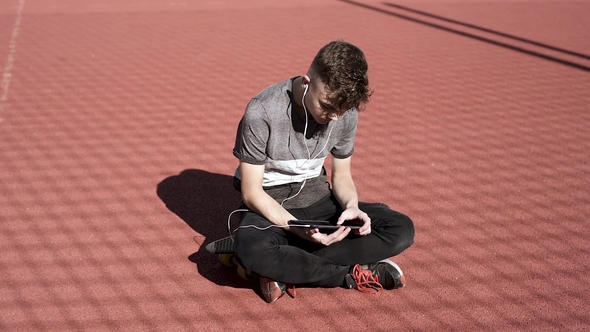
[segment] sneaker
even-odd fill
[[[358,264],[353,267],[350,274],[346,275],[346,283],[349,288],[355,288],[364,293],[368,293],[375,294],[379,292],[383,289],[389,290],[404,287],[405,285],[405,278],[402,271],[397,264],[388,259],[386,259],[381,261],[362,266]]]
[[[270,278],[260,277],[259,280],[262,295],[264,299],[268,303],[272,303],[279,299],[285,294],[287,289],[286,284],[269,279]]]
[[[401,288],[405,286],[405,278],[401,269],[397,264],[392,261],[388,259],[384,259],[375,263],[372,263],[367,266],[367,269],[371,271],[373,275],[377,277],[380,284],[387,290]]]

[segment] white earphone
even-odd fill
[[[312,158],[311,153],[307,144],[305,141],[306,139],[308,124],[309,119],[307,114],[308,112],[305,103],[305,97],[307,93],[309,87],[309,83],[305,83],[305,89],[302,96],[302,105],[304,109],[305,117],[305,123],[304,130],[303,134],[304,144],[308,153],[308,159],[304,162],[302,166],[314,159],[318,157],[326,147],[329,141],[330,136],[332,131],[335,126],[330,129],[328,136],[324,145],[320,151]],[[300,188],[296,194],[283,200],[280,205],[283,205],[287,201],[297,196],[302,190],[305,185],[307,180],[307,176],[306,176]],[[309,165],[307,169],[309,171]]]
[[[302,103],[304,110],[306,120],[304,130],[304,140],[306,139],[306,135],[308,124],[308,120],[307,109],[305,105],[305,97],[308,90],[309,84],[310,83],[306,83],[305,85],[305,89],[302,98]],[[320,151],[312,158],[309,149],[305,143],[305,145],[308,152],[308,161],[312,159],[314,159],[321,154],[321,152],[325,149],[327,145],[332,131],[335,126],[332,126],[332,127],[329,132],[326,142]]]
[[[308,154],[308,160],[311,160],[311,154],[307,145],[307,143],[305,143],[306,136],[308,125],[308,120],[307,109],[305,103],[305,97],[309,87],[309,83],[306,83],[305,85],[305,89],[302,96],[302,104],[304,109],[305,117],[305,121],[304,132],[303,134],[305,146],[307,150]]]

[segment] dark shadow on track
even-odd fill
[[[239,277],[234,269],[224,266],[216,256],[205,250],[205,245],[218,239],[228,236],[227,219],[230,213],[237,208],[241,200],[240,194],[233,188],[231,176],[212,173],[206,171],[194,169],[187,169],[177,175],[168,177],[157,185],[157,194],[169,210],[173,212],[185,222],[196,232],[203,236],[204,240],[199,237],[194,237],[200,246],[199,250],[188,257],[190,261],[195,263],[200,274],[209,280],[219,285],[226,285],[242,288],[252,288],[251,284]],[[235,226],[238,220],[233,220]]]
[[[590,71],[590,67],[585,66],[577,63],[561,59],[508,44],[497,41],[461,31],[453,29],[440,25],[428,22],[418,19],[380,8],[357,2],[348,0],[338,0],[340,1],[368,9],[420,24],[459,35],[477,40],[508,49],[533,56],[585,71]],[[396,6],[396,5],[385,3],[385,5]],[[429,14],[431,17],[440,18]],[[422,12],[414,11],[417,13],[422,14]],[[583,57],[587,57],[586,55],[582,55]],[[457,23],[456,21],[452,23]]]
[[[566,54],[590,60],[590,56],[584,54],[571,51],[527,39],[497,31],[451,19],[421,11],[407,7],[392,3],[384,3],[385,5],[410,12],[433,18],[443,21],[459,25],[504,37],[537,46],[551,50],[560,52]]]

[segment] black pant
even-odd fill
[[[358,236],[351,233],[343,240],[328,246],[319,245],[302,239],[278,226],[262,230],[251,227],[238,229],[234,237],[236,256],[241,265],[248,271],[278,281],[291,284],[324,287],[333,287],[342,286],[346,275],[354,264],[367,264],[397,255],[410,246],[414,239],[414,226],[410,218],[380,203],[367,203],[359,202],[359,208],[370,216],[372,230],[370,235]],[[297,219],[327,220],[336,221],[343,210],[332,195],[306,208],[289,210]],[[273,225],[267,219],[253,212],[246,212],[242,217],[240,226],[252,225],[263,228]]]

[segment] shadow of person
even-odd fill
[[[239,277],[234,269],[225,267],[216,256],[206,251],[205,246],[209,243],[229,235],[227,224],[229,214],[238,207],[242,196],[232,187],[232,176],[218,174],[196,169],[187,169],[176,175],[168,177],[157,185],[157,195],[165,203],[166,207],[184,221],[198,234],[194,239],[200,246],[199,250],[189,256],[189,260],[196,264],[199,272],[202,276],[219,285],[252,288],[246,281]],[[233,219],[234,227],[237,219]]]

